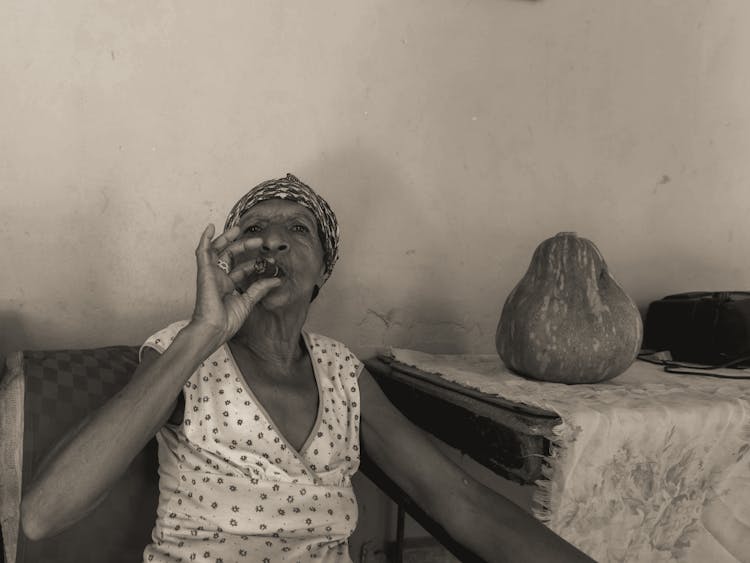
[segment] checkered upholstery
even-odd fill
[[[28,483],[48,451],[67,431],[85,416],[100,406],[126,384],[136,368],[138,359],[136,347],[119,346],[86,350],[45,351],[24,352],[25,412],[23,481]],[[147,447],[139,454],[102,504],[91,514],[58,536],[37,542],[20,539],[17,563],[132,563],[141,561],[143,549],[148,542],[155,519],[158,490],[156,443],[152,439]]]

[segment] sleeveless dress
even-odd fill
[[[351,563],[347,541],[357,524],[358,509],[350,478],[359,468],[359,397],[358,378],[363,365],[343,344],[323,336],[304,332],[302,336],[311,358],[319,394],[318,413],[312,432],[298,453],[283,437],[245,381],[226,343],[202,363],[184,385],[185,415],[180,425],[167,424],[156,434],[159,447],[159,503],[151,544],[145,548],[143,562],[275,563],[281,561],[317,561],[327,563]],[[177,322],[150,337],[144,344],[162,353],[188,321]]]

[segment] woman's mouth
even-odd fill
[[[286,276],[286,273],[282,267],[277,264],[273,258],[268,259],[262,258],[258,258],[254,264],[253,269],[253,274],[259,278],[282,278]]]

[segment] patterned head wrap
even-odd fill
[[[295,202],[309,209],[313,214],[316,220],[318,228],[318,234],[324,250],[325,276],[324,282],[328,279],[338,258],[339,230],[336,216],[326,201],[309,187],[292,174],[287,174],[285,178],[266,181],[254,187],[235,204],[227,217],[225,225],[226,230],[238,224],[241,218],[248,210],[259,202],[271,199],[280,199]]]

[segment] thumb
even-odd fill
[[[260,301],[273,289],[281,284],[281,280],[278,278],[263,278],[252,284],[240,297],[245,304],[251,307],[258,303]]]

